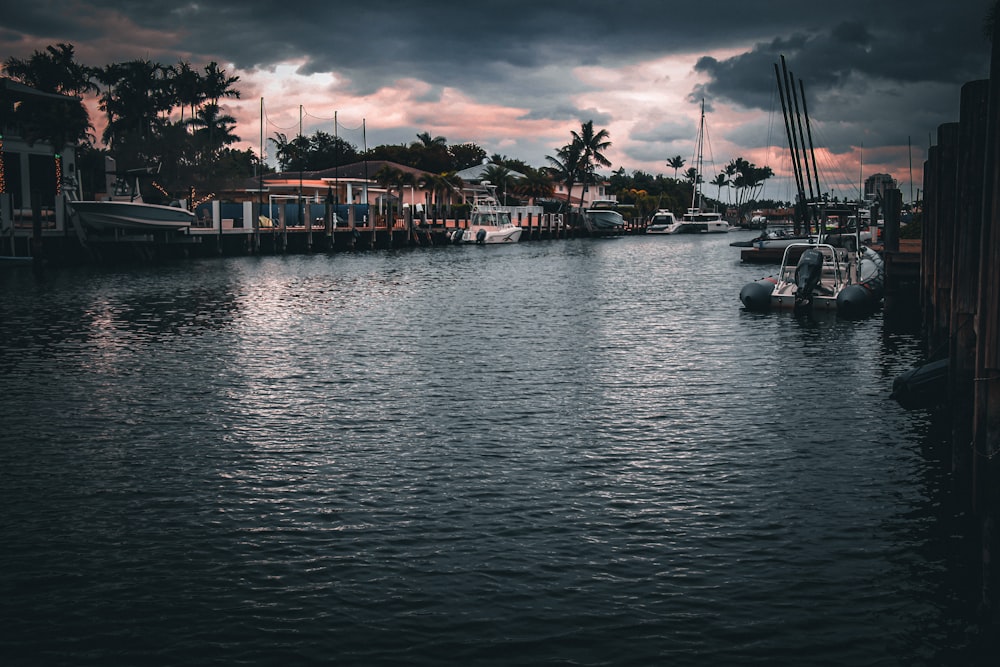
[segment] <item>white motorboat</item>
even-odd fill
[[[484,245],[493,244],[515,243],[519,241],[522,233],[522,228],[513,224],[510,212],[499,205],[496,195],[496,186],[484,181],[485,192],[477,192],[475,195],[468,228],[456,230],[452,235],[452,241],[456,243],[464,243]]]
[[[156,230],[172,231],[189,229],[196,220],[194,213],[179,205],[165,205],[146,203],[143,199],[138,178],[142,174],[148,174],[147,170],[135,170],[117,178],[110,198],[106,200],[79,200],[73,183],[63,191],[67,205],[85,227],[96,232],[119,231],[135,231],[146,232]]]
[[[659,209],[651,216],[645,230],[645,234],[669,234],[668,230],[672,228],[677,221],[673,212],[667,209]]]
[[[588,232],[593,235],[615,235],[624,233],[625,222],[621,213],[617,211],[618,201],[610,200],[595,200],[584,213],[584,224]]]
[[[766,311],[772,309],[789,309],[798,312],[824,310],[850,317],[866,314],[874,310],[882,300],[884,285],[884,263],[878,253],[865,245],[856,251],[827,244],[807,243],[795,243],[785,248],[779,273],[745,285],[740,292],[740,300],[749,311]]]

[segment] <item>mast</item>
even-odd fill
[[[701,192],[700,185],[700,179],[703,157],[704,129],[705,114],[704,109],[704,97],[701,102],[701,107],[700,124],[696,142],[696,163],[693,187],[692,188],[692,198],[691,209],[700,208],[700,196]]]
[[[802,103],[803,114],[805,118],[805,126],[809,143],[809,151],[812,161],[812,169],[816,187],[816,194],[817,198],[821,196],[821,192],[818,177],[818,172],[812,135],[811,134],[811,125],[806,103],[803,80],[799,79],[799,85]]]
[[[801,171],[797,153],[797,144],[795,140],[795,136],[790,123],[790,100],[786,101],[786,89],[784,77],[775,62],[774,67],[783,114],[783,118],[792,161],[793,174],[796,182],[799,204],[796,208],[801,215],[801,205],[804,200],[804,190]],[[786,71],[784,58],[782,55],[781,60],[782,70]],[[796,216],[796,227],[802,217]]]

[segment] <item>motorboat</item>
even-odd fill
[[[659,209],[651,216],[645,230],[645,234],[669,234],[667,230],[672,228],[676,224],[677,220],[673,212],[667,209]]]
[[[793,243],[785,248],[779,273],[747,284],[741,290],[740,299],[746,309],[759,312],[774,309],[792,310],[796,312],[813,311],[835,311],[839,315],[854,317],[873,312],[881,302],[884,290],[884,262],[879,254],[865,245],[856,250],[839,247],[824,243]]]
[[[588,209],[584,211],[584,224],[588,232],[593,235],[615,235],[624,233],[625,222],[621,213],[617,210],[618,202],[614,200],[595,200]]]
[[[78,198],[78,193],[74,183],[70,182],[64,190],[65,203],[86,229],[98,232],[120,231],[145,232],[160,230],[173,231],[189,229],[196,221],[195,215],[177,202],[168,205],[145,203],[139,181],[140,176],[149,174],[148,169],[130,171],[116,177],[110,198],[103,200],[83,200]]]
[[[496,186],[484,181],[481,185],[486,189],[475,194],[468,228],[455,230],[452,234],[452,241],[456,243],[477,244],[482,245],[512,243],[518,242],[522,233],[522,228],[513,224],[509,211],[500,206],[496,196]]]
[[[775,229],[764,228],[756,237],[731,242],[730,247],[766,249],[784,248],[789,244],[795,242],[813,242],[818,239],[813,235],[797,234],[789,227],[780,226]]]

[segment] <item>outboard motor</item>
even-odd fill
[[[461,243],[464,233],[463,229],[460,228],[455,230],[452,234],[452,242],[456,244]]]
[[[796,292],[795,297],[795,309],[811,306],[814,293],[821,280],[824,259],[821,250],[810,248],[803,252],[796,266],[795,275]]]
[[[485,229],[479,229],[476,235],[476,244],[484,244],[486,239],[487,233]]]

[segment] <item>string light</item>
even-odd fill
[[[54,153],[55,167],[55,183],[56,187],[55,192],[56,199],[61,195],[62,187],[62,159],[59,153]]]
[[[215,197],[215,193],[209,193],[194,202],[191,207],[192,209],[196,208],[202,204],[209,201]]]
[[[5,175],[4,170],[4,159],[3,140],[3,136],[4,135],[0,134],[0,193],[5,193],[6,191]]]

